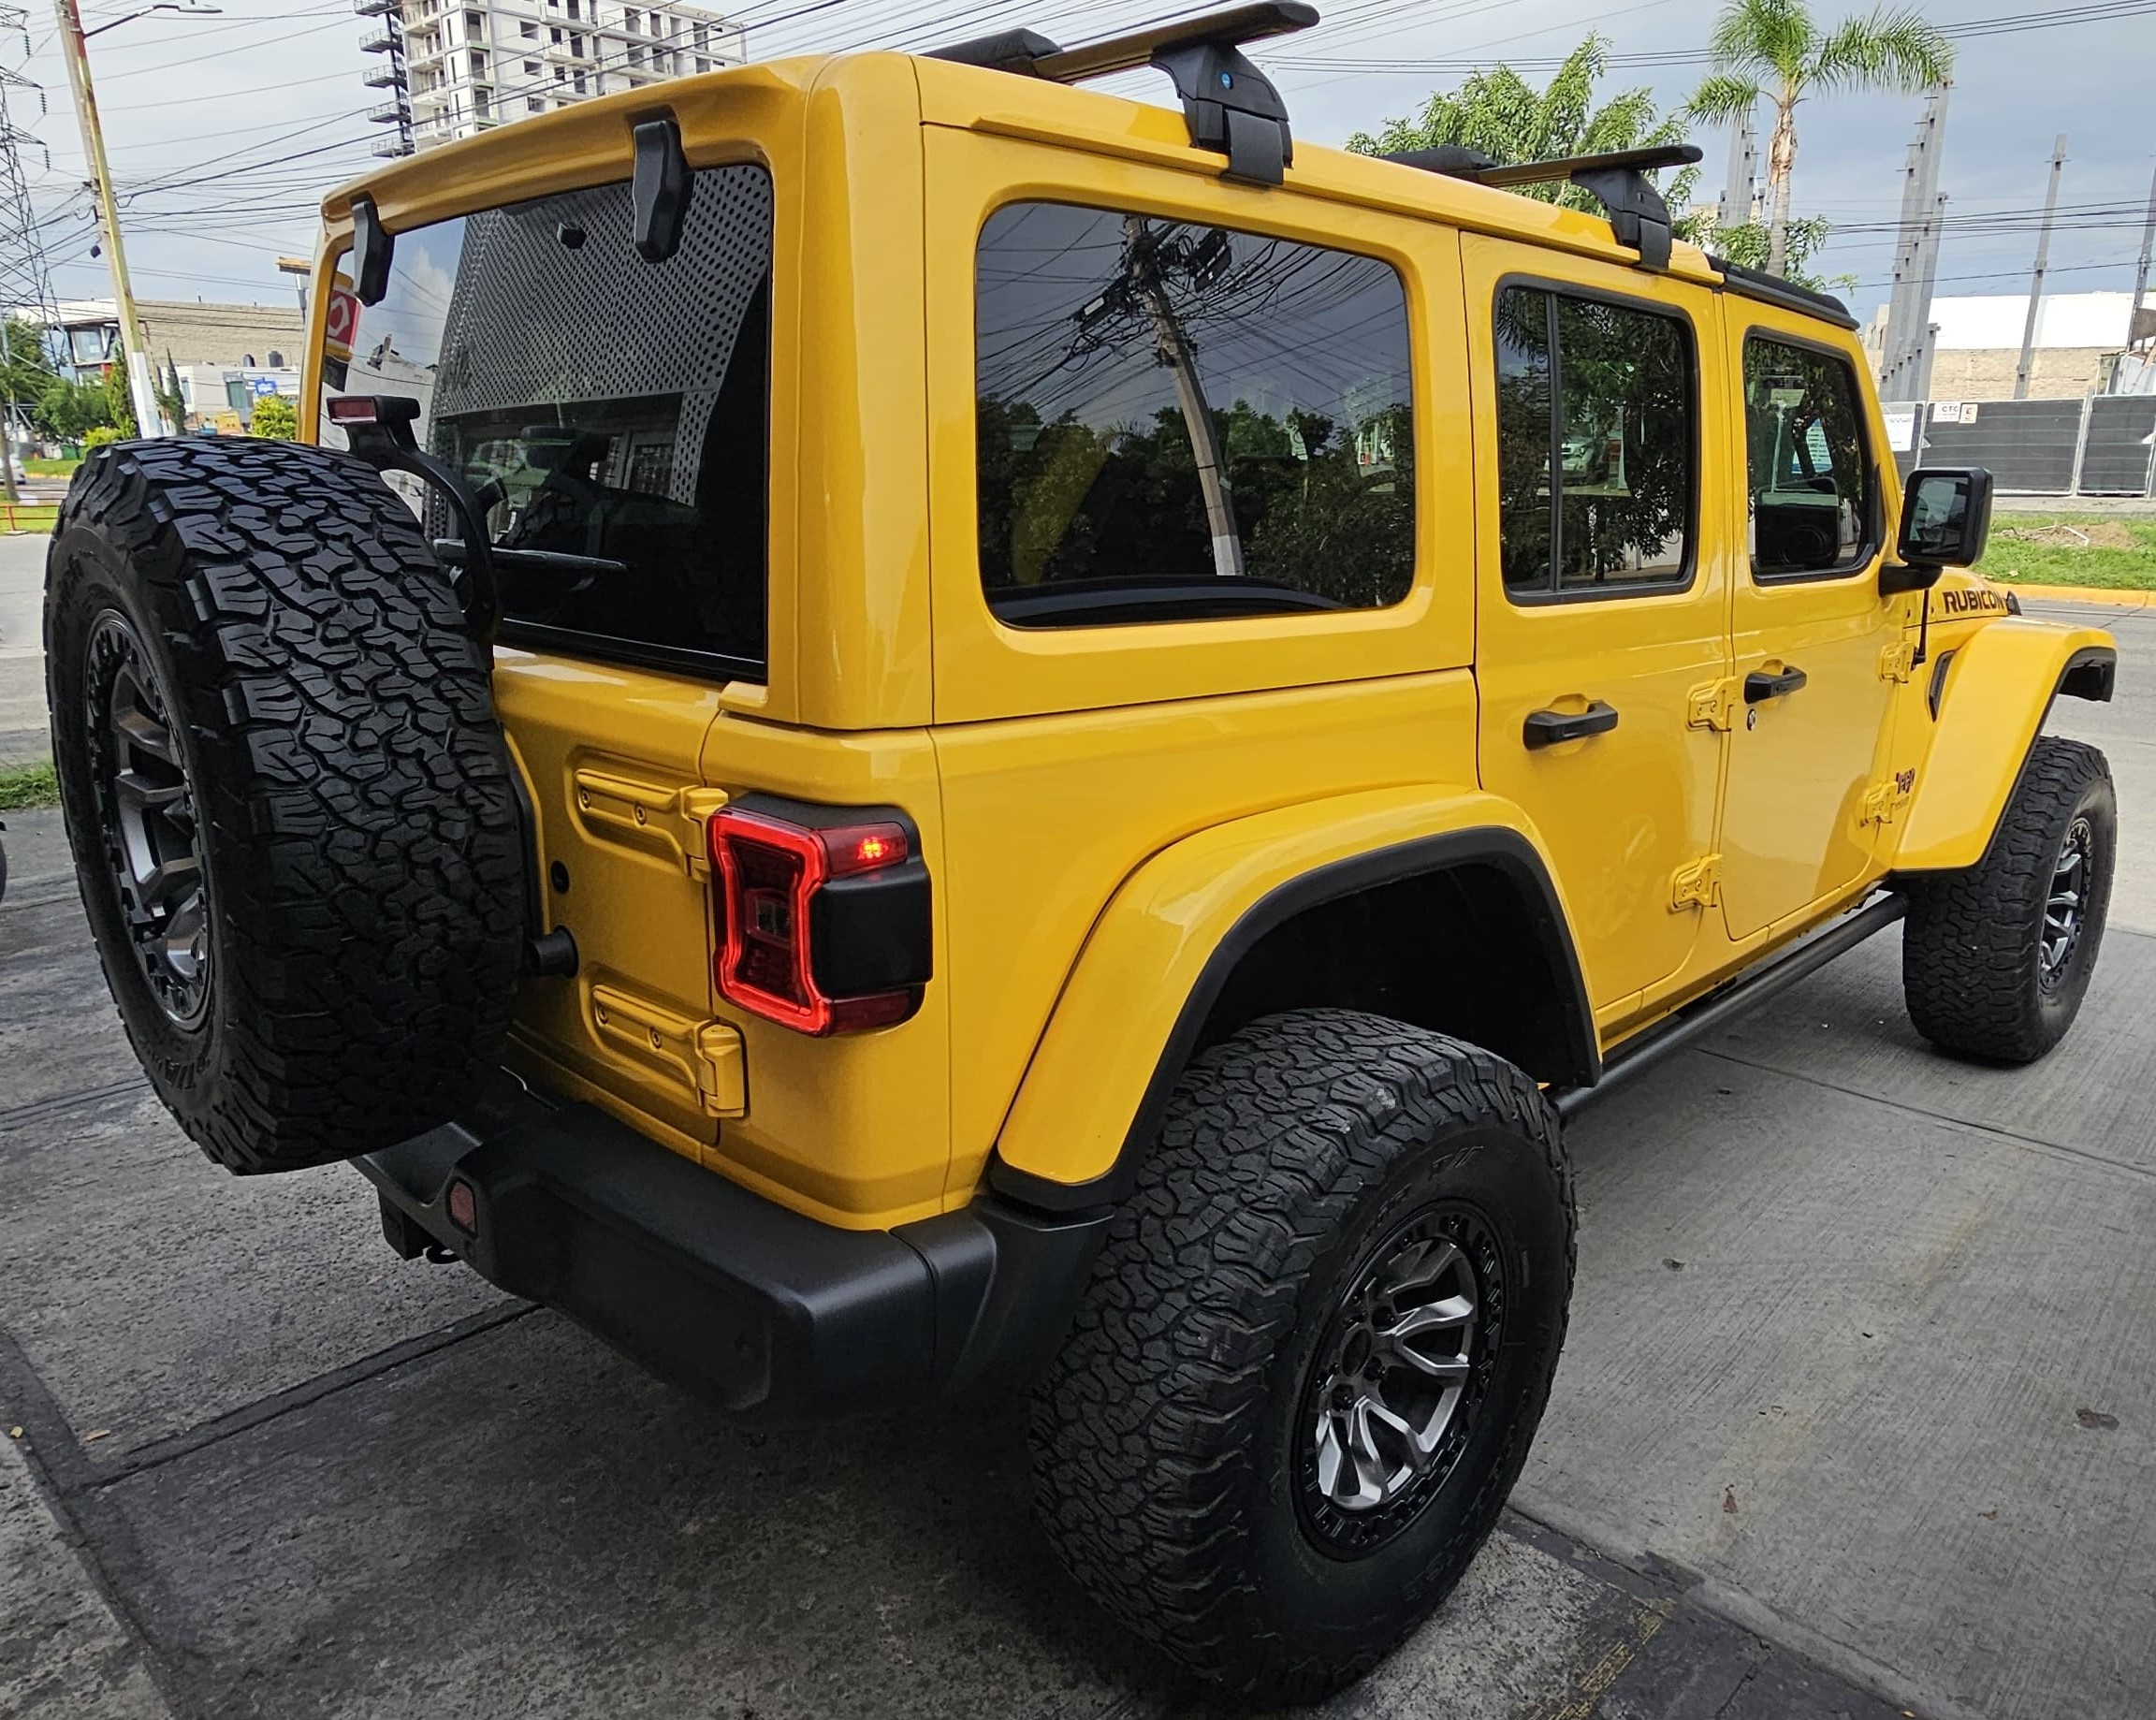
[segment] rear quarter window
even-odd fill
[[[1415,575],[1415,466],[1406,293],[1396,270],[1379,259],[1213,226],[1102,209],[1030,201],[1001,208],[983,225],[977,255],[977,492],[982,587],[997,619],[1016,627],[1084,626],[1387,606],[1406,597]]]

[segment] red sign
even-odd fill
[[[331,357],[349,358],[357,334],[361,306],[356,295],[341,287],[333,287],[327,311],[325,340],[326,354]]]

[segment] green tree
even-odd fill
[[[177,432],[185,432],[187,413],[176,364],[168,348],[166,368],[161,372],[153,372],[154,390],[159,408]]]
[[[1783,265],[1776,272],[1795,284],[1817,291],[1843,291],[1856,284],[1853,275],[1821,276],[1811,268],[1811,259],[1823,249],[1831,228],[1825,216],[1792,218],[1785,228]],[[1726,260],[1755,269],[1767,269],[1771,234],[1767,222],[1750,222],[1693,235],[1700,244]]]
[[[278,394],[258,397],[254,403],[249,432],[255,437],[289,440],[297,439],[298,416],[295,402],[287,397]]]
[[[1512,164],[1616,150],[1683,142],[1683,117],[1659,115],[1651,91],[1643,87],[1620,92],[1597,105],[1595,87],[1608,68],[1609,42],[1598,34],[1590,36],[1566,59],[1545,88],[1538,89],[1505,64],[1474,73],[1455,91],[1433,93],[1417,116],[1389,120],[1377,134],[1357,133],[1348,140],[1348,149],[1372,155],[1451,145],[1479,149],[1500,163]],[[1561,182],[1513,187],[1522,195],[1594,212],[1601,208],[1588,194]],[[1677,178],[1667,196],[1679,208],[1689,196],[1697,171],[1689,168]]]
[[[1814,20],[1803,0],[1727,0],[1710,36],[1710,72],[1685,109],[1690,117],[1707,124],[1740,124],[1763,97],[1774,103],[1775,116],[1768,160],[1769,231],[1765,268],[1779,274],[1785,268],[1790,226],[1790,182],[1797,152],[1795,109],[1808,95],[1872,91],[1915,94],[1950,77],[1953,48],[1941,31],[1916,11],[1880,9],[1825,30]]]
[[[57,377],[41,324],[11,315],[0,323],[0,386],[7,399],[29,405],[36,401]]]
[[[57,442],[78,442],[92,429],[109,423],[108,396],[102,383],[70,381],[55,375],[29,407],[32,423],[41,435]]]
[[[132,438],[139,434],[124,359],[116,358],[104,370],[103,387],[106,404],[104,422],[115,427],[124,438]]]

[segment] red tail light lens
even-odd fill
[[[914,842],[905,823],[880,819],[813,824],[773,815],[750,806],[727,807],[709,820],[709,838],[721,929],[714,973],[721,996],[743,1009],[809,1034],[823,1035],[889,1025],[911,1014],[927,974],[927,875],[913,855]]]

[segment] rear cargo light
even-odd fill
[[[708,822],[721,940],[713,966],[720,996],[745,1010],[808,1034],[823,1036],[892,1025],[912,1014],[930,971],[928,877],[911,826],[900,816],[752,796],[723,809]]]

